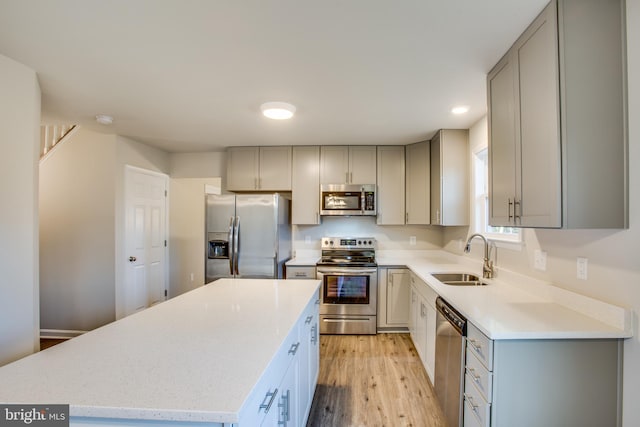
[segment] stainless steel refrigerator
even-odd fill
[[[241,278],[283,278],[284,263],[291,257],[291,238],[290,201],[278,194],[234,194],[229,195],[206,195],[205,284],[220,278],[236,277]]]

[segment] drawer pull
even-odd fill
[[[305,324],[310,324],[313,319],[313,316],[308,316],[305,320]]]
[[[469,372],[470,375],[476,383],[479,383],[481,376],[477,375],[474,368],[467,368]]]
[[[295,272],[295,277],[305,277],[308,275],[304,272]]]
[[[297,353],[300,343],[301,342],[297,342],[297,343],[291,345],[291,347],[288,352],[288,354],[294,355]]]
[[[469,403],[473,411],[476,412],[479,405],[475,404],[472,397],[465,393],[464,394],[465,399],[469,402]]]
[[[473,348],[478,352],[480,352],[481,347],[482,347],[480,343],[477,340],[473,339],[468,339],[468,341]]]
[[[278,391],[277,387],[273,392],[267,392],[264,399],[262,403],[260,404],[259,409],[264,409],[266,414],[267,413],[268,413],[274,401]],[[269,399],[268,403],[265,402]]]

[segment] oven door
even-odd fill
[[[344,267],[317,267],[317,278],[322,281],[320,314],[347,315],[376,315],[377,307],[377,268]]]

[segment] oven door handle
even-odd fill
[[[332,274],[351,275],[370,274],[377,273],[377,269],[373,268],[374,269],[368,269],[346,268],[331,268],[329,269],[318,269],[317,272],[323,274]]]

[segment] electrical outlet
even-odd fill
[[[190,273],[190,281],[193,282],[194,280],[194,273],[192,273],[194,272]]]
[[[306,237],[305,235],[305,243],[306,245],[310,245],[311,243],[311,237],[307,235]]]
[[[409,239],[409,243],[411,246],[415,246],[416,244],[416,236],[410,236]]]
[[[541,251],[543,250],[536,249],[534,252],[534,268],[541,271],[546,271],[547,254],[546,251]]]
[[[584,257],[578,257],[577,260],[577,278],[583,280],[587,280],[588,276],[588,259]]]

